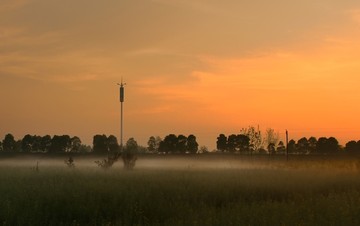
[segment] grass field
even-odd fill
[[[32,168],[37,164],[35,159],[13,159],[0,161],[0,224],[5,225],[360,225],[360,176],[357,160],[345,159],[306,159],[289,161],[251,158],[245,159],[229,157],[223,158],[193,157],[161,157],[140,158],[134,171],[122,171],[120,163],[112,169],[105,171],[98,168],[92,159],[76,160],[76,169],[67,169],[62,159],[40,159],[38,173]]]

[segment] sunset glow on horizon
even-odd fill
[[[19,140],[26,134],[46,135],[67,134],[80,137],[84,143],[91,144],[94,134],[112,134],[119,137],[120,107],[117,82],[122,78],[126,81],[124,111],[124,139],[133,137],[144,147],[150,136],[165,136],[171,133],[196,136],[200,145],[206,145],[212,150],[216,145],[216,137],[221,133],[228,134],[237,133],[244,127],[259,125],[261,129],[274,128],[284,141],[285,129],[289,130],[290,138],[335,136],[343,146],[347,141],[360,139],[359,101],[360,67],[360,2],[351,0],[339,1],[255,1],[250,2],[231,0],[222,1],[190,0],[113,0],[104,2],[90,1],[5,0],[0,2],[0,86],[1,116],[0,139],[10,132]]]

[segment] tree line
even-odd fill
[[[303,137],[296,141],[292,139],[286,144],[279,139],[279,134],[272,129],[266,129],[264,137],[260,130],[253,127],[241,129],[240,134],[232,134],[228,136],[221,134],[217,137],[217,150],[223,152],[256,154],[268,154],[272,155],[277,154],[285,154],[287,150],[289,154],[326,154],[349,153],[351,154],[360,153],[360,141],[354,141],[354,140],[347,142],[345,146],[341,146],[335,137],[323,137],[317,138],[312,136],[308,138]]]
[[[227,136],[221,133],[217,138],[216,145],[217,151],[222,152],[250,154],[268,154],[272,155],[289,153],[290,154],[325,154],[348,153],[353,154],[360,153],[360,141],[348,141],[345,146],[341,146],[335,137],[324,137],[316,138],[312,136],[308,138],[304,137],[296,141],[292,138],[287,144],[279,139],[279,134],[272,129],[267,129],[264,134],[257,128],[250,126],[251,127],[241,129],[238,134],[231,134]],[[117,139],[114,135],[107,136],[98,134],[93,137],[93,142],[92,146],[82,144],[81,140],[78,136],[60,135],[55,135],[51,137],[50,135],[40,136],[27,134],[21,140],[16,140],[12,134],[7,134],[0,143],[0,151],[5,152],[17,152],[32,153],[36,152],[49,153],[112,153],[122,151]],[[163,139],[158,136],[151,136],[148,141],[147,147],[139,146],[134,138],[130,138],[126,143],[124,148],[127,148],[138,153],[164,153],[162,154],[177,153],[183,154],[188,153],[203,153],[208,152],[207,146],[199,146],[195,135],[191,134],[189,136],[170,134]]]
[[[68,135],[55,135],[52,137],[49,135],[42,136],[26,134],[23,138],[19,140],[15,140],[14,136],[11,134],[7,134],[1,142],[0,140],[0,151],[9,152],[24,152],[28,153],[33,152],[42,152],[46,153],[65,152],[87,152],[91,151],[91,147],[83,144],[78,136],[71,137]]]
[[[217,137],[216,145],[218,150],[222,152],[243,153],[247,153],[251,154],[256,153],[275,153],[276,150],[280,151],[285,149],[284,143],[279,139],[279,134],[270,128],[265,131],[265,135],[263,135],[259,128],[251,127],[241,129],[239,134],[232,134],[228,136],[221,134]]]
[[[42,136],[26,134],[21,140],[16,140],[12,134],[7,134],[1,142],[0,140],[0,151],[9,152],[18,152],[31,153],[35,152],[52,153],[64,153],[68,152],[77,153],[87,153],[91,152],[98,153],[102,153],[115,152],[120,150],[120,146],[118,142],[116,137],[113,135],[108,136],[104,135],[95,135],[93,138],[93,147],[83,144],[80,138],[76,136],[71,137],[68,135],[55,135],[52,137],[49,135]],[[137,143],[134,138],[130,138],[127,142],[126,145],[133,147],[134,146],[138,147]]]
[[[1,142],[0,140],[0,151],[7,152],[17,152],[32,153],[36,152],[49,153],[87,153],[91,152],[96,153],[113,153],[121,151],[121,146],[118,142],[117,138],[113,135],[108,136],[103,134],[102,135],[98,134],[93,137],[93,142],[92,146],[84,145],[79,137],[75,136],[71,137],[68,135],[54,135],[52,138],[50,135],[40,136],[27,134],[21,140],[16,140],[12,134],[7,134]],[[137,144],[137,141],[133,138],[128,139],[124,147],[126,149],[139,153],[143,152],[156,153],[198,153],[198,144],[194,135],[189,135],[189,136],[169,134],[163,138],[151,136],[148,143],[148,147],[143,147]]]
[[[199,149],[199,145],[196,139],[196,136],[192,134],[187,137],[181,134],[180,135],[170,134],[163,139],[163,140],[159,137],[150,136],[148,143],[148,151],[152,153],[162,153],[166,154],[171,153],[197,153]]]

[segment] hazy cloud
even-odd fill
[[[0,12],[9,11],[20,8],[21,7],[29,3],[31,1],[29,0],[2,0],[0,3]]]
[[[355,22],[360,25],[360,9],[354,9],[347,11],[348,16]]]

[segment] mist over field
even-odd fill
[[[157,155],[153,156],[145,155],[138,158],[135,170],[144,170],[159,169],[157,170],[165,169],[183,170],[194,169],[234,169],[267,168],[272,167],[264,165],[260,162],[252,162],[249,160],[239,158],[211,156],[210,157],[202,156],[196,156],[192,155],[188,156],[177,155],[173,156]],[[46,167],[66,168],[66,164],[64,162],[69,158],[65,155],[60,157],[42,156],[21,156],[10,158],[0,159],[0,166],[21,167],[21,168],[26,167],[30,168],[34,167],[38,164],[39,168]],[[80,156],[78,157],[73,157],[76,168],[84,170],[98,167],[94,162],[103,159],[107,156]],[[123,167],[123,163],[119,161],[113,166],[113,171]]]
[[[286,161],[286,156],[252,156],[233,154],[216,154],[194,155],[162,155],[144,154],[139,156],[134,171],[158,170],[218,170],[235,169],[239,170],[262,169],[262,170],[277,169],[283,170],[298,169],[304,170],[309,169],[325,170],[333,171],[337,170],[350,171],[357,171],[360,166],[360,159],[356,156],[290,156],[290,160]],[[40,168],[67,168],[65,162],[71,156],[73,157],[75,168],[84,171],[89,170],[100,169],[95,162],[107,158],[107,156],[101,155],[97,156],[91,155],[65,155],[65,154],[51,156],[47,155],[28,155],[17,155],[9,157],[5,157],[0,158],[0,167],[6,167],[33,168],[37,166]],[[120,159],[108,170],[117,171],[123,169],[123,164]]]
[[[93,163],[105,156],[73,156],[75,167],[70,169],[64,162],[68,156],[64,155],[51,157],[43,155],[31,156],[27,155],[2,157],[0,161],[0,221],[2,225],[165,225],[318,225],[360,225],[360,183],[359,158],[354,157],[308,156],[291,156],[287,162],[285,157],[226,155],[218,155],[139,155],[134,170],[124,170],[121,161],[116,162],[111,169],[104,170]]]

